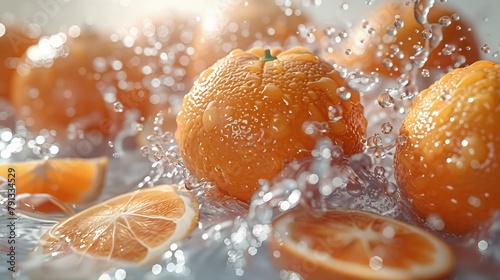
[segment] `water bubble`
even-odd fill
[[[122,112],[124,111],[124,107],[122,103],[118,101],[117,101],[113,103],[113,108],[115,112]]]
[[[352,54],[352,50],[350,49],[346,49],[345,54],[347,55],[351,55]]]
[[[348,10],[349,8],[349,4],[345,2],[343,4],[342,2],[341,9],[344,10]]]
[[[424,29],[421,34],[423,39],[426,40],[428,40],[432,38],[432,31],[428,29]]]
[[[398,15],[396,15],[393,24],[395,28],[399,29],[403,27],[404,27],[404,20]]]
[[[422,69],[421,73],[422,77],[423,77],[427,78],[430,77],[430,71],[427,69]]]
[[[413,48],[412,46],[414,52],[416,53],[419,52],[423,49],[423,46],[419,44],[415,44],[414,46],[413,44]]]
[[[388,108],[394,106],[395,100],[394,102],[394,98],[387,92],[383,92],[385,93],[380,94],[378,98],[377,99],[378,104],[383,108]]]
[[[108,146],[112,148],[113,146],[114,148],[114,142],[112,141],[108,141]]]
[[[451,18],[448,16],[443,16],[438,20],[440,21],[438,21],[441,26],[446,27],[450,25],[451,23]]]
[[[391,123],[389,122],[384,122],[381,126],[381,132],[385,134],[388,134],[392,132],[393,131],[393,127]]]
[[[451,18],[452,18],[453,21],[457,21],[460,20],[460,15],[456,14],[453,14]]]
[[[145,157],[148,157],[150,155],[150,151],[151,152],[149,147],[145,146],[141,147],[140,150],[141,154]]]

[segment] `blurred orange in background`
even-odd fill
[[[251,47],[284,46],[290,38],[298,35],[300,25],[307,24],[310,20],[303,10],[293,5],[287,0],[280,7],[276,1],[262,0],[247,1],[243,0],[231,0],[227,1],[215,0],[212,5],[208,6],[202,18],[200,27],[194,40],[195,56],[194,64],[190,66],[197,75],[234,49],[247,49]]]
[[[425,5],[411,1],[389,0],[382,3],[374,10],[369,12],[361,21],[357,22],[345,39],[338,44],[332,41],[327,41],[333,46],[331,54],[325,54],[338,64],[353,70],[358,68],[367,73],[375,71],[385,76],[391,76],[398,77],[409,70],[412,64],[431,72],[428,76],[432,76],[433,70],[441,68],[440,74],[455,68],[473,63],[480,58],[480,49],[474,33],[470,30],[471,26],[465,16],[458,14],[449,3],[436,2],[427,15],[422,11],[421,16],[427,20],[423,25],[416,20],[414,11],[420,11],[419,6]],[[425,47],[430,47],[430,52],[426,58]]]
[[[0,17],[0,98],[9,98],[9,93],[12,87],[11,82],[16,70],[17,65],[20,63],[20,58],[29,46],[36,43],[36,38],[29,36],[28,35],[24,27],[12,17],[4,17]]]

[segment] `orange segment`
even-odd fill
[[[258,178],[271,179],[282,169],[286,162],[309,155],[319,137],[329,137],[334,144],[341,146],[348,156],[361,151],[367,123],[363,115],[363,109],[358,91],[346,91],[344,81],[331,65],[303,47],[296,47],[285,51],[276,48],[266,55],[264,49],[257,48],[247,51],[235,50],[202,73],[191,90],[185,97],[181,110],[177,117],[177,130],[175,135],[185,165],[199,179],[204,178],[228,194],[242,200],[249,200],[251,196],[258,188]]]
[[[411,109],[405,118],[399,132],[405,142],[395,150],[395,176],[403,194],[409,199],[415,209],[429,222],[433,216],[442,222],[433,225],[436,229],[458,234],[473,231],[484,221],[490,218],[494,210],[500,209],[500,189],[498,185],[500,178],[499,168],[500,164],[500,131],[498,127],[500,120],[500,65],[490,61],[479,61],[468,67],[457,69],[447,74],[417,96]]]
[[[182,241],[187,238],[196,226],[199,214],[198,205],[193,193],[183,190],[178,190],[178,186],[170,185],[162,185],[128,193],[118,196],[87,209],[57,224],[41,237],[33,253],[46,255],[54,253],[76,255],[80,256],[80,260],[86,258],[118,264],[146,265],[160,257],[173,243]]]
[[[274,234],[270,242],[272,258],[278,268],[297,272],[305,279],[408,279],[444,279],[451,271],[454,264],[454,258],[451,250],[446,243],[437,237],[415,226],[394,219],[363,211],[343,209],[331,209],[321,215],[314,216],[305,211],[293,211],[285,214],[273,222]]]
[[[54,158],[54,159],[9,163],[0,164],[0,176],[7,178],[7,169],[12,168],[15,170],[16,178],[15,182],[17,194],[28,193],[45,193],[53,196],[64,202],[79,204],[87,204],[95,200],[99,195],[103,187],[107,168],[108,159],[104,157],[88,159],[71,158],[65,159]]]

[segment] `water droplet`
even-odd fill
[[[451,23],[451,18],[448,16],[442,16],[439,20],[439,24],[444,27],[446,27],[450,25]]]
[[[456,14],[453,14],[451,18],[452,18],[453,21],[457,21],[460,20],[460,15]]]
[[[380,95],[379,96],[377,100],[379,105],[383,108],[388,108],[394,106],[394,98],[387,92],[385,92]]]
[[[336,92],[341,99],[345,100],[349,100],[351,96],[351,92],[349,91],[344,87],[341,87],[337,89]]]
[[[386,30],[386,34],[390,36],[396,36],[397,34],[397,28],[394,26],[388,26]]]
[[[423,39],[426,40],[430,40],[428,39],[432,38],[432,34],[431,30],[427,29],[424,29],[421,34]]]
[[[388,58],[384,58],[382,61],[384,67],[389,68],[391,68],[393,66],[393,62],[392,59]]]
[[[379,82],[378,73],[374,72],[369,74],[365,74],[361,71],[359,70],[354,71],[356,72],[349,73],[345,79],[345,81],[349,88],[364,92],[369,91]]]
[[[444,48],[442,49],[441,54],[445,56],[449,56],[453,54],[452,53],[456,50],[456,46],[452,44],[445,44]]]
[[[423,48],[423,46],[419,44],[414,44],[416,45],[412,45],[414,46],[412,47],[415,53],[420,52]]]
[[[348,10],[349,8],[349,4],[345,2],[343,4],[342,2],[341,9],[344,10]]]
[[[330,121],[337,121],[343,118],[343,110],[341,106],[335,105],[333,106],[329,106],[328,109],[328,116]]]
[[[421,73],[422,77],[423,77],[427,78],[430,77],[430,71],[427,69],[422,69]]]
[[[388,134],[392,132],[393,128],[392,124],[389,122],[384,122],[381,126],[381,132],[385,134]]]
[[[352,50],[350,49],[346,49],[345,54],[347,55],[351,55],[352,54]]]
[[[123,112],[124,108],[124,107],[122,103],[118,101],[117,101],[113,103],[113,108],[115,112]]]
[[[429,53],[429,49],[423,48],[420,51],[416,52],[416,54],[414,56],[410,56],[410,60],[413,65],[417,68],[421,68],[424,66],[428,59]]]
[[[404,28],[404,21],[401,17],[397,15],[396,17],[395,15],[394,24],[393,22],[394,27],[396,27],[398,29],[402,28],[403,26]]]
[[[444,90],[441,94],[441,96],[440,96],[443,101],[446,100],[450,100],[452,96],[451,95],[451,94],[445,91]]]
[[[363,188],[360,183],[356,182],[349,182],[346,186],[347,193],[352,196],[357,197],[361,195],[363,190]]]
[[[141,154],[145,157],[148,157],[150,154],[150,148],[146,146],[144,146],[140,148],[140,150]]]
[[[113,146],[114,148],[114,144],[113,141],[108,141],[108,146],[112,148]]]
[[[414,16],[418,23],[422,25],[428,24],[427,23],[427,18],[430,10],[433,6],[434,4],[434,0],[419,0],[419,1],[415,3],[414,10]]]
[[[418,93],[418,88],[417,86],[412,84],[407,84],[409,85],[405,86],[401,97],[403,98],[401,99],[411,99],[415,97]]]
[[[391,53],[398,53],[400,50],[399,46],[396,44],[394,44],[390,46],[390,49]]]
[[[489,53],[490,53],[491,50],[488,44],[484,44],[481,48],[481,51],[486,54]]]

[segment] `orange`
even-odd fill
[[[384,76],[393,75],[397,77],[406,72],[406,67],[411,65],[411,57],[416,55],[418,61],[415,49],[426,46],[426,30],[433,27],[421,25],[415,18],[414,13],[415,1],[390,0],[384,2],[355,25],[352,31],[340,45],[334,46],[335,50],[330,57],[337,63],[351,69],[358,68],[368,73],[376,71]],[[460,15],[448,4],[436,2],[428,14],[427,22],[436,27],[432,35],[436,40],[439,36],[439,30],[442,34],[442,41],[430,53],[426,63],[421,67],[430,71],[431,77],[434,69],[441,69],[441,73],[477,61],[480,57],[480,50],[473,32],[469,30],[470,26],[465,18]]]
[[[248,201],[253,193],[258,190],[258,178],[271,179],[277,175],[287,161],[308,156],[320,137],[328,137],[337,145],[341,146],[348,156],[362,151],[367,122],[363,116],[363,109],[358,92],[345,90],[343,80],[330,64],[319,58],[304,47],[296,47],[285,51],[276,49],[266,54],[264,49],[257,48],[247,51],[235,50],[202,73],[191,90],[186,96],[177,119],[178,128],[175,135],[184,164],[199,179],[206,179],[224,192],[239,199]]]
[[[133,49],[124,47],[122,43],[115,43],[101,34],[93,31],[88,31],[75,38],[61,33],[52,36],[42,38],[36,47],[31,47],[26,53],[25,61],[18,69],[18,75],[14,76],[11,100],[14,106],[18,111],[20,119],[24,121],[28,128],[35,133],[44,128],[55,130],[59,136],[65,136],[70,131],[78,131],[98,133],[104,137],[112,136],[119,128],[122,117],[120,112],[132,109],[138,109],[140,113],[146,111],[151,105],[149,101],[149,91],[141,84],[146,75],[140,70],[140,60],[135,54]]]
[[[15,175],[16,194],[21,194],[26,193],[49,194],[63,202],[82,205],[86,205],[94,201],[100,194],[103,187],[107,168],[108,159],[104,157],[90,159],[70,158],[64,159],[56,158],[45,160],[36,160],[21,162],[13,162],[0,164],[0,176],[7,178],[9,173],[8,170],[12,168]]]
[[[484,221],[491,217],[493,211],[500,208],[500,189],[497,184],[500,180],[500,131],[498,127],[500,120],[500,65],[487,61],[479,61],[468,67],[454,70],[443,77],[417,96],[413,105],[405,118],[399,131],[404,143],[395,149],[395,175],[402,192],[410,201],[416,211],[436,229],[458,234],[469,232],[475,229]]]
[[[283,215],[273,222],[273,228],[274,232],[270,240],[270,246],[271,258],[278,269],[290,270],[300,274],[305,280],[340,279],[445,279],[450,273],[454,266],[454,257],[451,250],[447,244],[436,236],[417,227],[394,219],[363,211],[343,209],[328,209],[324,214],[312,215],[306,211],[300,211],[294,210]]]
[[[244,0],[218,0],[208,6],[202,18],[201,24],[194,41],[195,55],[194,63],[190,66],[198,74],[214,63],[219,59],[225,56],[234,49],[248,49],[252,47],[264,47],[270,45],[274,45],[283,46],[292,37],[297,37],[301,25],[307,24],[310,21],[303,11],[293,5],[277,5],[275,1],[263,0],[254,0],[250,1]]]
[[[28,47],[36,42],[36,40],[30,37],[18,26],[12,23],[4,21],[5,22],[0,21],[0,98],[8,98],[11,90],[11,81],[16,71],[15,69],[20,61],[20,58]]]
[[[94,274],[100,270],[117,266],[121,267],[130,265],[146,267],[156,260],[170,248],[175,243],[184,241],[196,227],[199,215],[198,204],[194,195],[173,185],[161,185],[124,194],[110,199],[78,213],[56,224],[43,235],[34,249],[33,255],[56,256],[54,261],[46,264],[45,271],[49,273],[50,269],[58,271],[64,262],[70,273],[89,273],[89,266]]]

